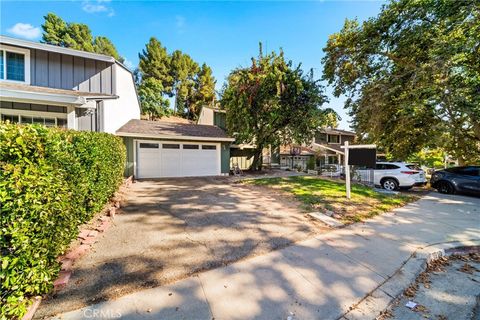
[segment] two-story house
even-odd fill
[[[113,133],[123,138],[127,148],[126,174],[141,178],[197,176],[229,174],[229,146],[234,139],[227,136],[219,123],[224,117],[219,117],[213,109],[205,108],[199,124],[181,122],[140,120],[140,107],[132,73],[120,62],[109,56],[40,43],[0,36],[0,120],[24,124],[39,124],[62,127],[70,129]]]
[[[316,133],[313,141],[310,147],[315,153],[317,158],[317,165],[334,164],[343,164],[344,158],[344,150],[340,147],[347,141],[351,144],[353,144],[355,140],[355,133],[353,132],[338,129],[326,128]]]
[[[122,64],[109,56],[7,37],[0,35],[0,120],[22,123],[38,123],[48,126],[55,126],[73,129],[114,133],[129,120],[140,118],[140,108],[132,72]]]
[[[322,167],[326,165],[337,164],[342,164],[344,160],[344,150],[340,147],[348,140],[350,144],[354,143],[356,133],[338,129],[326,128],[318,131],[310,144],[298,145],[291,145],[281,146],[277,152],[279,152],[279,157],[275,156],[275,153],[272,153],[271,162],[272,165],[276,165],[274,160],[278,159],[281,168],[298,168],[306,169],[310,158],[314,157],[315,161],[316,167]]]

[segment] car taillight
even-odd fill
[[[409,174],[410,175],[420,173],[417,171],[401,171],[401,173],[405,174]]]

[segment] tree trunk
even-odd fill
[[[263,146],[259,146],[255,149],[254,154],[254,156],[251,168],[254,171],[261,171],[262,169],[262,163],[263,159],[262,158]]]

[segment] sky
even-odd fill
[[[282,48],[287,59],[291,60],[296,64],[301,63],[305,71],[313,68],[316,77],[321,78],[323,50],[329,36],[342,28],[345,19],[357,18],[361,21],[377,15],[380,11],[383,1],[262,1],[241,1],[237,2],[215,1],[206,2],[196,1],[120,1],[110,0],[54,1],[18,1],[0,0],[0,33],[4,35],[36,41],[41,39],[43,16],[50,12],[55,13],[68,22],[78,22],[88,24],[94,36],[101,35],[110,38],[131,69],[138,65],[138,53],[144,48],[150,37],[157,37],[170,53],[178,49],[188,54],[200,64],[204,62],[211,67],[217,81],[216,88],[220,90],[229,72],[236,68],[249,65],[251,56],[257,56],[259,42],[263,43],[264,51],[277,51]],[[338,128],[349,129],[349,118],[342,106],[345,99],[332,97],[331,88],[327,88],[326,92],[330,102],[324,106],[333,108],[342,117]]]

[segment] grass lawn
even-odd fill
[[[394,195],[387,195],[378,193],[368,187],[356,184],[352,184],[351,189],[351,199],[346,199],[345,187],[344,183],[311,176],[296,176],[294,177],[287,177],[256,179],[244,180],[243,183],[251,185],[260,186],[282,190],[295,196],[298,200],[304,204],[304,209],[309,212],[314,211],[323,212],[329,210],[342,216],[343,222],[348,223],[357,222],[376,215],[404,205],[419,198],[415,196],[402,194]]]

